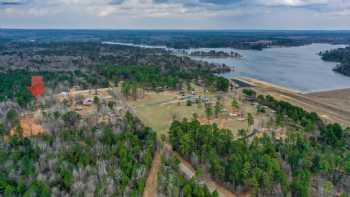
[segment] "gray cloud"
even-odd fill
[[[324,6],[335,3],[338,3],[345,2],[345,0],[154,0],[155,3],[166,4],[164,3],[171,4],[178,3],[186,5],[199,6],[230,6],[234,5],[255,6],[260,6],[273,7],[277,6],[286,7],[303,7]]]
[[[326,27],[330,26],[345,27],[350,27],[350,0],[0,0],[0,20],[0,26],[36,26],[64,25],[74,26],[74,24],[68,24],[70,20],[90,28],[94,27],[119,28],[128,28],[133,27],[138,28],[149,27],[162,28],[172,28],[176,27],[181,28],[196,28],[200,27],[207,28],[231,28],[282,27],[286,26],[297,27],[309,26],[313,24],[317,27]]]
[[[154,3],[163,4],[176,4],[193,5],[201,6],[206,5],[229,5],[241,2],[243,2],[243,0],[153,0]]]

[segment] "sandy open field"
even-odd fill
[[[322,92],[318,92],[306,94],[307,96],[312,98],[319,102],[327,104],[335,108],[340,109],[345,111],[350,112],[350,89],[339,89],[341,90],[326,91]]]

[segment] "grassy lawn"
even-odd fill
[[[176,97],[175,92],[164,92],[158,93],[148,92],[144,98],[136,101],[129,101],[129,105],[133,107],[138,115],[141,119],[146,125],[152,127],[158,134],[166,134],[174,118],[180,120],[184,118],[192,118],[194,112],[198,114],[198,115],[203,116],[204,114],[204,107],[199,108],[195,103],[191,106],[186,106],[186,103],[180,103],[180,105],[175,101]],[[174,103],[171,103],[172,100]]]

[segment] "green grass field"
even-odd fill
[[[148,93],[144,99],[140,99],[136,101],[129,101],[129,105],[133,107],[137,114],[146,125],[151,127],[159,134],[166,134],[174,118],[180,120],[184,118],[191,118],[195,112],[196,113],[201,116],[205,115],[204,114],[204,107],[200,108],[195,104],[191,106],[186,106],[186,103],[181,103],[179,106],[178,103],[163,104],[163,102],[168,102],[169,100],[176,99],[176,94],[172,95],[167,92],[163,92],[161,93]]]

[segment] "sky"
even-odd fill
[[[0,0],[0,28],[57,29],[317,29],[324,30],[345,29],[350,30],[350,0]]]

